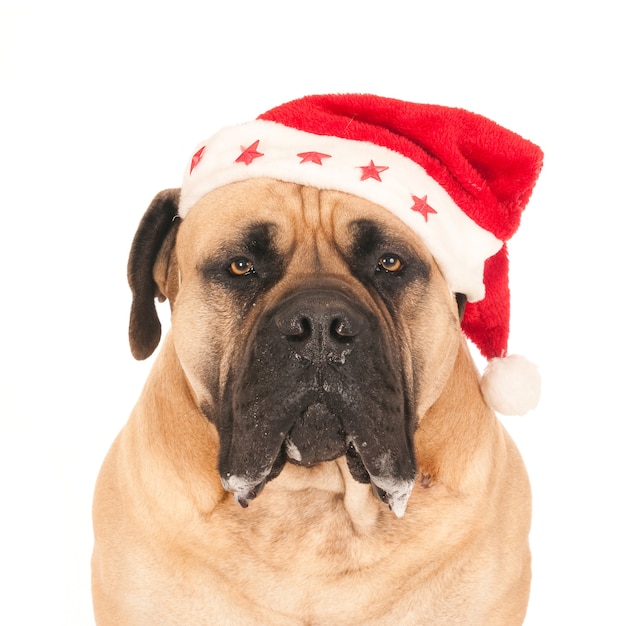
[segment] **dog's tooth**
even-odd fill
[[[288,436],[285,441],[285,449],[288,457],[298,462],[302,461],[302,455],[300,451],[297,447],[291,440]]]

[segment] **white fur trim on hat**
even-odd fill
[[[223,129],[199,146],[185,172],[178,214],[183,218],[195,203],[207,193],[229,183],[256,177],[268,177],[324,189],[331,189],[351,193],[381,205],[396,215],[418,234],[435,258],[452,291],[466,294],[469,302],[480,301],[486,295],[483,281],[484,263],[502,247],[503,243],[490,232],[477,225],[452,199],[443,187],[427,174],[423,167],[404,155],[373,143],[310,133],[269,121],[257,120],[248,123]],[[240,159],[247,150],[250,157]],[[319,155],[314,159],[304,155]]]

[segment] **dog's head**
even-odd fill
[[[183,220],[177,219],[178,189],[161,193],[154,199],[137,232],[129,260],[129,279],[134,296],[130,327],[130,344],[137,359],[149,356],[159,342],[160,328],[153,298],[169,298],[172,311],[172,332],[176,353],[202,412],[216,426],[220,439],[219,470],[223,485],[244,506],[260,492],[266,482],[277,476],[287,462],[309,467],[345,456],[354,480],[371,483],[374,491],[398,515],[402,515],[416,476],[416,456],[412,441],[420,418],[442,390],[458,351],[463,298],[452,293],[433,259],[418,237],[390,212],[356,196],[267,179],[254,179],[223,186],[203,197]]]

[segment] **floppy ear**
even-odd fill
[[[132,294],[132,302],[129,327],[129,338],[132,355],[139,360],[145,359],[153,353],[159,342],[161,334],[161,325],[156,311],[155,297],[162,301],[170,295],[167,288],[172,256],[178,227],[180,220],[176,219],[180,194],[180,189],[167,189],[156,195],[142,218],[132,244],[128,264],[128,280]]]

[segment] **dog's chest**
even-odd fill
[[[233,615],[232,624],[320,625],[325,624],[416,624],[415,599],[422,594],[430,600],[420,600],[420,615],[433,615],[430,604],[439,602],[427,569],[418,563],[420,550],[402,529],[402,524],[372,496],[369,528],[357,529],[346,507],[345,496],[312,490],[293,492],[291,506],[267,493],[244,511],[229,499],[215,511],[206,529],[208,541],[196,554],[187,556],[184,563],[172,564],[171,572],[186,572],[186,581],[194,581],[191,587],[180,578],[178,593],[193,594],[183,606],[202,607],[203,621],[208,613],[214,612],[216,623],[225,624],[224,615]],[[190,615],[187,623],[195,623],[196,616]]]
[[[191,624],[219,624],[225,626],[283,626],[359,625],[363,626],[410,625],[423,622],[435,626],[465,623],[473,610],[470,603],[456,607],[450,598],[446,599],[442,580],[425,572],[413,571],[406,556],[388,547],[385,542],[348,538],[345,533],[334,533],[313,524],[307,528],[300,524],[297,531],[256,529],[246,537],[238,529],[229,536],[222,527],[220,537],[214,535],[210,551],[203,555],[189,555],[182,561],[173,562],[146,586],[143,602],[136,594],[132,602],[142,602],[151,619],[136,623]],[[154,605],[155,590],[161,602]],[[467,600],[473,593],[467,588]],[[482,623],[479,616],[473,623]]]

